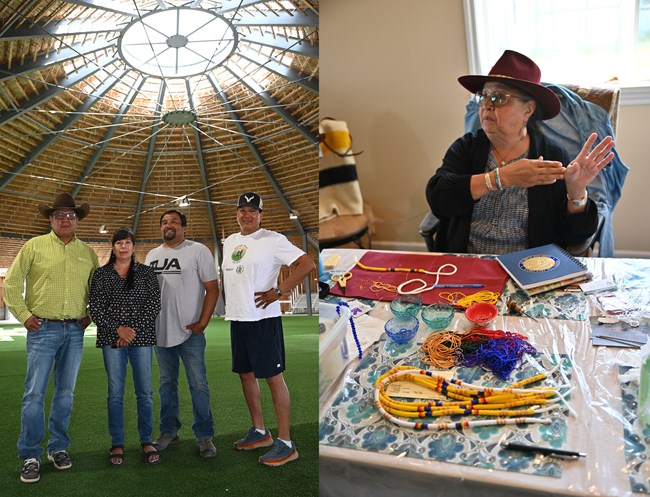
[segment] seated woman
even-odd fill
[[[96,346],[102,349],[104,363],[108,378],[108,426],[112,444],[109,454],[109,463],[114,467],[122,467],[124,460],[124,391],[127,365],[130,361],[136,395],[138,419],[137,423],[140,441],[145,462],[152,465],[160,462],[160,456],[152,441],[153,418],[152,377],[152,350],[156,342],[155,321],[161,307],[159,285],[153,269],[134,260],[135,236],[129,228],[120,228],[114,234],[112,240],[112,252],[107,264],[97,269],[93,276],[89,298],[90,315],[97,326]]]
[[[572,161],[560,147],[542,136],[535,125],[538,121],[552,118],[560,112],[560,102],[555,93],[541,85],[541,71],[533,61],[520,53],[506,50],[487,76],[469,75],[458,78],[460,84],[473,93],[480,107],[479,116],[482,128],[475,133],[468,133],[454,142],[445,154],[442,164],[426,185],[426,197],[434,215],[441,220],[436,237],[436,250],[446,252],[499,254],[552,243],[565,247],[580,243],[589,238],[597,229],[597,206],[588,198],[586,187],[613,158],[614,139],[609,135],[594,147],[598,135],[590,135],[578,155]]]

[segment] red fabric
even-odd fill
[[[473,257],[425,254],[410,254],[368,251],[359,261],[363,265],[373,267],[392,268],[416,268],[434,272],[448,262],[458,268],[454,275],[441,275],[438,284],[469,283],[480,283],[486,286],[479,288],[438,288],[418,294],[426,305],[441,301],[448,302],[445,298],[440,297],[440,293],[451,292],[459,292],[468,295],[485,290],[502,293],[509,277],[496,260],[485,259]],[[379,272],[365,270],[356,265],[351,269],[352,277],[346,283],[346,297],[365,298],[375,300],[392,301],[398,294],[384,290],[373,292],[371,288],[373,282],[377,281],[398,286],[405,281],[417,278],[425,280],[428,287],[435,283],[436,276],[414,272]],[[329,292],[335,295],[343,296],[339,283],[335,284]],[[417,282],[405,287],[405,291],[419,288],[422,284]],[[452,268],[447,267],[442,270],[444,273],[451,272]]]

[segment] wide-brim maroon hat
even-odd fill
[[[468,90],[473,93],[481,90],[486,82],[493,81],[520,88],[532,96],[541,108],[542,112],[542,119],[549,119],[555,116],[560,112],[561,106],[560,100],[554,92],[541,84],[541,72],[538,66],[531,59],[520,53],[507,49],[492,68],[487,76],[479,75],[466,75],[458,78],[459,83]]]

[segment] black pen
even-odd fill
[[[585,453],[578,452],[553,448],[528,445],[524,444],[505,442],[501,444],[505,449],[522,451],[523,452],[534,452],[553,457],[567,459],[576,459],[580,457],[586,457]]]

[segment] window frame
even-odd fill
[[[468,61],[470,74],[480,74],[480,53],[476,31],[476,17],[475,0],[463,0],[463,5]],[[621,94],[620,105],[646,105],[650,104],[650,82],[646,86],[620,86]],[[579,85],[579,82],[574,83]]]

